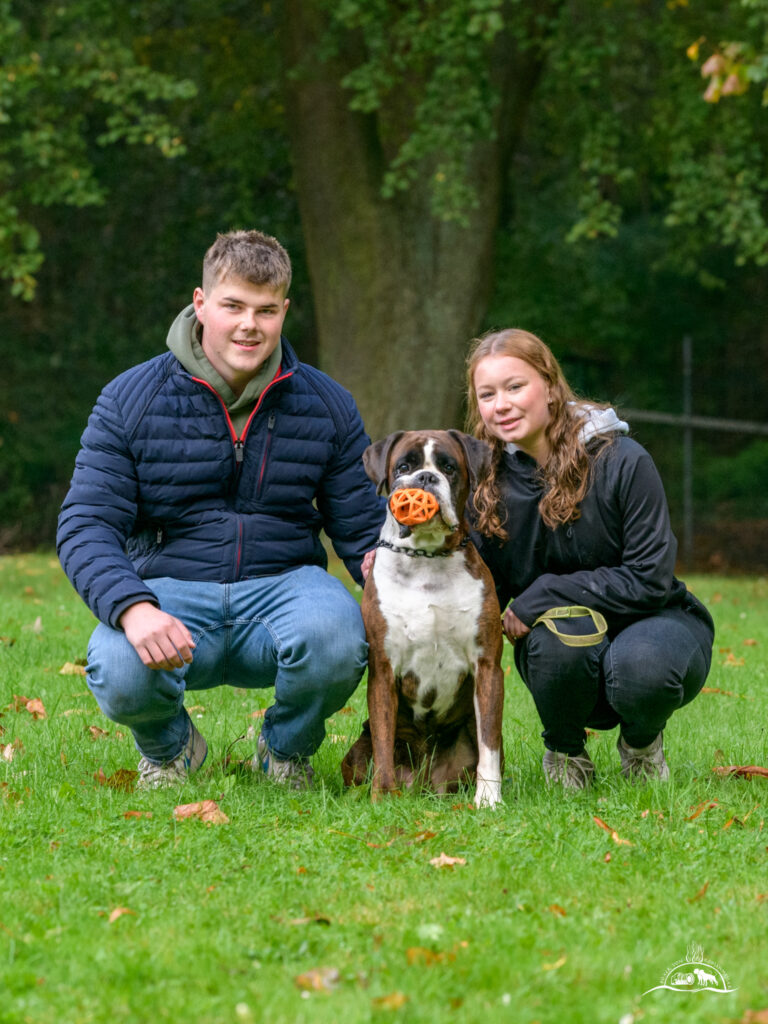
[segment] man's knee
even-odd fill
[[[92,636],[88,651],[88,663],[86,669],[86,681],[102,712],[111,720],[128,726],[150,717],[157,717],[158,710],[175,708],[183,698],[183,685],[174,686],[165,680],[169,673],[160,673],[147,668],[121,632],[100,624]]]
[[[310,664],[314,674],[329,679],[354,679],[356,686],[366,666],[368,649],[362,617],[357,603],[351,598],[347,601],[329,603],[321,602],[303,622],[298,635],[281,646],[280,659],[283,667],[299,667]]]

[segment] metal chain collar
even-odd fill
[[[448,557],[457,551],[465,548],[470,541],[469,536],[466,536],[457,547],[447,551],[445,550],[429,551],[422,549],[415,549],[400,547],[382,539],[378,540],[377,547],[384,547],[396,552],[404,554],[410,557],[425,557],[429,558],[440,557]]]

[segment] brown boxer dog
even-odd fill
[[[401,526],[389,509],[380,537],[374,564],[364,587],[362,610],[369,647],[367,700],[369,715],[361,735],[342,761],[342,776],[347,786],[367,782],[372,761],[372,799],[418,782],[440,793],[455,792],[462,781],[476,782],[474,806],[494,807],[501,802],[503,677],[501,666],[502,640],[500,610],[491,575],[470,539],[463,512],[469,494],[489,465],[490,450],[486,444],[457,430],[397,432],[369,447],[363,455],[365,469],[382,494],[409,487],[429,491],[438,500],[439,512],[429,521],[413,526]]]

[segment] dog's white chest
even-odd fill
[[[381,612],[387,624],[383,647],[397,678],[410,673],[418,680],[418,695],[413,710],[417,719],[431,709],[439,718],[453,705],[459,684],[467,674],[475,672],[478,656],[478,622],[483,600],[482,582],[468,574],[461,553],[445,559],[407,558],[380,548],[373,568]]]

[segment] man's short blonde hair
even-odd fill
[[[203,268],[203,291],[209,291],[221,281],[229,277],[237,277],[255,285],[268,285],[276,290],[287,292],[291,282],[292,270],[289,255],[277,239],[256,230],[238,230],[219,235],[204,257]]]

